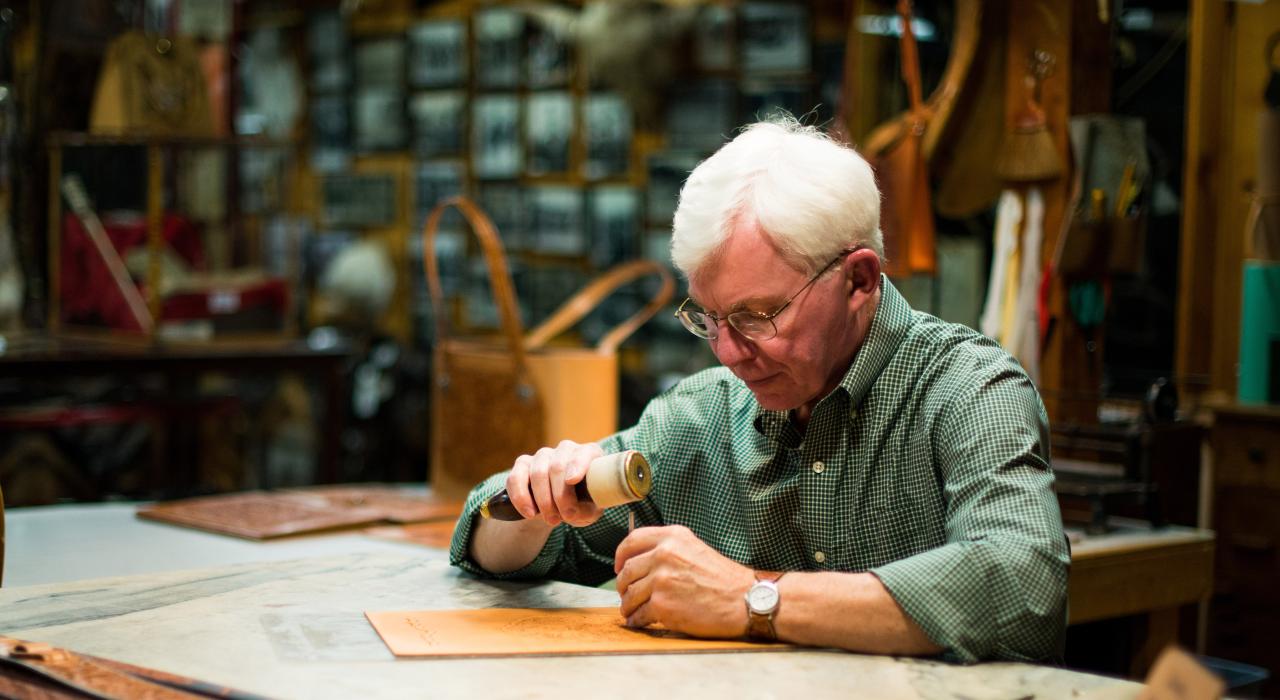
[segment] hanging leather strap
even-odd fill
[[[901,62],[902,76],[907,86],[911,112],[921,133],[927,118],[922,100],[922,90],[917,45],[912,26],[912,14],[910,0],[898,0],[897,8],[902,24],[900,39],[902,58]]]
[[[529,332],[525,340],[525,348],[532,351],[539,348],[586,316],[614,291],[623,285],[647,275],[657,275],[662,281],[662,285],[645,306],[630,317],[604,334],[595,349],[603,354],[611,353],[640,326],[670,301],[674,293],[676,282],[665,266],[649,260],[638,260],[618,265],[597,277],[563,304],[544,322]]]
[[[502,245],[492,221],[467,197],[455,196],[442,201],[431,210],[424,227],[423,258],[434,318],[437,345],[441,345],[448,339],[449,331],[446,305],[440,281],[438,261],[435,250],[435,242],[441,217],[448,208],[454,207],[463,215],[481,246],[487,265],[492,293],[498,308],[503,332],[518,378],[522,384],[532,388],[523,338],[523,328],[518,314],[514,289]],[[447,369],[443,378],[447,383]],[[447,353],[439,353],[443,359]]]

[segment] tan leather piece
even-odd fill
[[[147,681],[72,652],[44,644],[0,637],[0,673],[7,682],[3,686],[14,685],[22,689],[25,681],[33,673],[77,692],[66,692],[45,682],[25,683],[36,687],[30,694],[23,690],[13,695],[17,697],[77,697],[128,698],[132,700],[185,700],[208,696],[186,692]],[[28,672],[15,671],[16,666]]]
[[[622,264],[598,276],[526,336],[523,332],[507,262],[496,228],[482,210],[464,196],[443,200],[430,212],[424,227],[424,263],[436,330],[432,390],[430,482],[434,493],[444,498],[461,497],[486,476],[510,467],[518,456],[566,439],[584,443],[601,439],[617,430],[617,345],[671,300],[675,287],[673,276],[662,266],[648,260]],[[452,338],[435,252],[435,239],[442,214],[452,206],[466,219],[485,257],[493,295],[502,326],[497,338]],[[595,348],[550,346],[549,342],[588,314],[619,286],[652,274],[663,280],[659,290],[639,312],[607,332]]]
[[[182,37],[168,38],[149,35],[139,31],[128,31],[116,37],[108,47],[96,87],[90,117],[90,130],[96,133],[144,133],[148,135],[211,135],[214,131],[208,93],[196,44]]]

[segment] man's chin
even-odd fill
[[[792,398],[772,392],[752,392],[761,407],[766,410],[777,411],[785,411],[794,408],[798,405]]]

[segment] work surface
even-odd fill
[[[1136,684],[1046,667],[1005,663],[964,666],[818,650],[677,655],[638,655],[431,660],[395,660],[363,617],[364,611],[456,608],[609,606],[618,603],[614,592],[560,583],[500,583],[473,579],[448,566],[442,551],[381,542],[353,533],[266,543],[243,542],[151,523],[120,521],[131,506],[111,506],[16,510],[10,514],[12,555],[0,597],[0,633],[204,679],[275,697],[300,698],[396,697],[567,697],[607,695],[613,697],[769,697],[1002,698],[1135,698]],[[134,567],[152,572],[75,581],[79,572],[63,567],[57,582],[16,586],[27,568],[60,559],[57,546],[41,555],[22,543],[49,539],[41,518],[57,514],[61,522],[77,521],[79,549],[86,561],[136,561],[139,538],[146,537],[155,545],[141,563],[117,565],[114,571]],[[202,550],[208,564],[240,558],[247,563],[165,571],[166,552],[188,551],[169,568],[189,566]],[[116,537],[95,531],[87,514],[96,511],[108,522],[116,519]]]

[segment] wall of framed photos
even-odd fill
[[[669,261],[670,223],[683,177],[739,127],[780,108],[818,125],[834,119],[843,63],[844,21],[837,3],[833,11],[808,2],[737,2],[682,8],[599,1],[577,6],[535,6],[465,0],[419,8],[405,1],[364,2],[354,14],[343,14],[339,5],[297,14],[291,30],[305,86],[302,206],[317,222],[308,249],[308,268],[317,269],[352,241],[371,238],[384,241],[399,271],[396,296],[381,326],[397,338],[430,341],[429,303],[422,272],[421,226],[430,208],[443,197],[463,193],[477,200],[496,223],[508,253],[525,324],[538,323],[594,274],[637,256]],[[446,217],[437,248],[455,325],[467,328],[497,326],[482,262],[459,217]],[[662,313],[642,334],[652,370],[679,369],[691,360],[690,340],[670,315]],[[580,331],[588,341],[635,309],[647,290],[620,293],[584,322]],[[255,32],[280,32],[279,14],[248,15],[245,44],[256,45]]]

